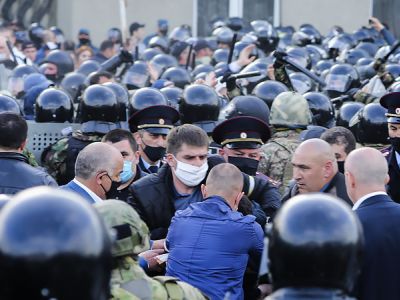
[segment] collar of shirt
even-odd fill
[[[104,201],[101,198],[94,193],[87,187],[74,178],[73,181],[75,183],[83,189],[91,196],[95,203],[98,203]]]
[[[154,165],[152,165],[147,162],[142,158],[140,158],[143,163],[144,166],[146,170],[148,170],[150,166],[155,166],[160,167],[161,163],[161,161],[159,161]]]
[[[362,197],[356,201],[352,208],[353,211],[359,208],[359,207],[362,203],[363,202],[367,199],[374,196],[379,195],[387,195],[387,193],[380,191],[376,192],[375,192],[367,194]]]
[[[320,191],[321,193],[325,192],[325,191],[328,187],[330,185],[331,181],[330,181],[324,185],[321,189]]]

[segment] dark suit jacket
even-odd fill
[[[388,193],[393,200],[399,203],[400,203],[400,169],[397,163],[395,152],[396,151],[393,151],[392,147],[388,147],[390,148],[384,149],[387,151],[382,151],[386,157],[388,163],[390,180],[387,186],[387,189]]]
[[[355,292],[357,299],[364,300],[383,300],[400,299],[400,204],[396,203],[386,195],[376,195],[365,200],[355,211],[361,222],[363,229],[365,239],[365,243],[361,275],[356,285]]]
[[[89,193],[79,186],[79,185],[72,181],[69,182],[69,183],[60,187],[62,189],[66,190],[71,191],[78,194],[91,204],[95,204],[95,200],[91,197]]]

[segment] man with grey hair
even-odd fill
[[[120,183],[120,174],[123,169],[123,157],[117,149],[107,143],[95,142],[87,146],[78,154],[75,166],[75,178],[67,184],[60,188],[70,190],[82,196],[91,204],[99,202],[108,198],[107,195],[117,189]]]
[[[363,228],[365,243],[361,273],[354,292],[357,299],[400,299],[400,290],[398,286],[400,279],[400,273],[398,269],[400,262],[400,204],[396,203],[386,194],[385,186],[389,180],[387,163],[382,153],[373,148],[365,147],[351,152],[345,163],[345,175],[348,194],[354,204],[353,209],[359,218]]]

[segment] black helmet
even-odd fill
[[[65,39],[63,31],[58,27],[56,26],[52,26],[48,29],[53,32],[56,37],[56,42],[60,47],[65,41]]]
[[[270,23],[264,20],[255,20],[250,23],[253,30],[257,38],[257,46],[265,53],[269,53],[276,49],[277,45],[278,45],[279,41],[278,33]]]
[[[7,204],[1,212],[0,225],[0,276],[2,283],[0,290],[0,297],[5,300],[22,299],[105,300],[109,298],[109,283],[112,267],[111,244],[108,233],[100,218],[80,195],[63,190],[45,187],[35,187],[20,193]],[[25,283],[21,290],[21,282]]]
[[[4,94],[0,94],[0,113],[3,112],[11,112],[16,114],[21,115],[21,110],[16,100],[10,96]]]
[[[35,109],[35,121],[39,123],[52,122],[61,123],[68,122],[72,122],[73,114],[73,107],[71,99],[69,95],[65,92],[59,89],[53,88],[48,88],[41,92],[36,100]]]
[[[156,48],[161,50],[165,53],[168,53],[168,41],[163,37],[157,36],[155,36],[151,38],[149,42],[149,47],[152,48]]]
[[[229,27],[222,26],[215,29],[212,34],[214,36],[216,36],[217,42],[218,43],[226,44],[230,44],[232,41],[234,33],[233,32]]]
[[[400,65],[398,64],[386,64],[385,67],[385,71],[389,73],[393,78],[394,79],[398,79],[396,78],[400,77]]]
[[[388,139],[387,118],[385,114],[387,113],[387,109],[382,106],[378,103],[371,103],[366,105],[357,112],[350,121],[349,125],[353,132],[355,132],[356,141],[362,144],[388,144]]]
[[[233,98],[225,108],[221,112],[220,119],[230,119],[234,117],[243,116],[248,116],[255,117],[261,120],[267,124],[269,124],[269,117],[270,111],[268,105],[264,101],[259,98],[255,96],[248,95],[246,96],[238,96]]]
[[[349,123],[352,118],[359,110],[365,106],[363,103],[357,102],[345,102],[340,108],[337,117],[336,126],[341,126],[349,129]]]
[[[178,87],[165,87],[161,89],[160,92],[164,95],[168,102],[168,104],[177,110],[179,109],[179,104],[183,94],[183,89],[182,89]]]
[[[357,218],[343,201],[324,193],[317,193],[296,196],[286,203],[276,215],[272,229],[268,234],[269,238],[268,252],[270,268],[274,290],[286,287],[299,287],[303,288],[312,287],[339,289],[346,292],[350,292],[360,270],[363,241],[363,236],[361,226]]]
[[[71,57],[67,52],[60,50],[54,50],[49,53],[41,63],[42,64],[47,63],[51,63],[57,66],[57,74],[58,78],[62,78],[66,74],[70,72],[73,72],[74,68],[74,63]]]
[[[150,61],[153,57],[159,54],[162,54],[162,51],[156,48],[147,48],[141,55],[141,59],[145,61],[146,62]]]
[[[208,133],[211,133],[215,126],[218,119],[219,111],[220,109],[218,96],[214,89],[208,86],[200,84],[193,84],[186,87],[183,93],[183,97],[179,105],[179,111],[181,115],[181,121],[183,124],[188,123],[197,125],[202,128]]]
[[[291,47],[287,50],[287,54],[290,59],[299,65],[305,68],[310,69],[311,69],[311,59],[308,52],[305,48],[295,47]],[[291,69],[291,68],[292,67],[288,68]]]
[[[400,81],[398,81],[394,82],[388,89],[387,92],[389,93],[396,92],[400,92]]]
[[[184,89],[186,85],[190,84],[191,80],[190,74],[189,73],[186,69],[179,67],[170,67],[162,74],[161,79],[163,79],[168,80],[172,82],[178,87]]]
[[[40,48],[43,41],[44,31],[44,29],[40,24],[36,23],[32,23],[29,27],[28,31],[29,37],[29,38],[35,45],[38,50]]]
[[[24,78],[29,75],[34,73],[38,73],[38,71],[35,67],[27,65],[17,65],[13,70],[9,78],[8,79],[8,85],[7,89],[13,96],[17,96],[19,98],[21,92],[23,92],[24,88]]]
[[[74,72],[70,73],[69,73],[65,76],[61,82],[60,87],[67,92],[73,101],[73,102],[77,102],[80,95],[84,88],[85,84],[86,77],[80,73]]]
[[[367,58],[371,56],[368,53],[362,49],[350,49],[344,53],[344,62],[355,66],[358,61],[359,60],[363,58]]]
[[[327,57],[327,53],[326,53],[325,49],[318,45],[315,45],[312,44],[305,46],[305,48],[308,53],[311,60],[312,66],[314,68],[320,60],[321,61],[323,57],[324,58]]]
[[[191,75],[194,79],[198,74],[202,73],[206,73],[207,74],[213,71],[214,71],[214,67],[210,65],[200,64],[194,68],[194,69],[191,74]]]
[[[85,75],[83,76],[87,76],[90,74],[99,70],[100,70],[101,67],[99,62],[92,60],[86,60],[80,65],[76,72]]]
[[[380,47],[376,44],[371,42],[361,42],[354,48],[357,49],[361,49],[368,53],[370,57],[374,57],[375,54],[379,48]]]
[[[352,65],[348,64],[337,64],[332,66],[326,78],[326,85],[325,89],[327,93],[330,98],[335,98],[343,94],[352,88],[356,88],[360,86],[360,82],[359,75],[356,69]]]
[[[217,65],[217,64],[222,62],[225,63],[228,61],[229,51],[228,49],[217,49],[213,54],[212,59],[212,63],[213,65]]]
[[[82,122],[95,121],[101,121],[110,122],[114,123],[118,121],[119,111],[118,103],[116,97],[114,93],[110,88],[103,86],[99,84],[95,84],[88,87],[85,91],[82,98],[81,105],[81,116]]]
[[[126,72],[122,80],[122,84],[123,82],[129,90],[132,90],[141,88],[145,87],[148,82],[150,77],[147,65],[145,62],[141,61],[136,61]]]
[[[136,90],[130,100],[130,115],[131,115],[138,111],[150,106],[161,105],[168,105],[168,102],[164,95],[157,89],[148,87],[147,87]]]
[[[128,116],[127,116],[129,104],[129,93],[127,89],[121,84],[113,82],[109,82],[102,84],[105,86],[111,89],[114,93],[116,97],[117,101],[119,105],[119,121],[128,121]]]
[[[320,44],[322,40],[320,32],[315,28],[314,27],[310,27],[306,26],[308,27],[303,27],[301,28],[293,34],[292,40],[294,45],[301,47],[303,47],[309,44]]]
[[[315,125],[321,126],[326,128],[330,128],[335,126],[335,113],[334,108],[329,98],[325,94],[318,92],[309,92],[303,95],[306,100],[307,100],[308,104],[313,116],[313,120]]]
[[[226,24],[228,27],[234,31],[239,31],[243,29],[245,24],[243,19],[239,17],[231,17],[227,20]]]
[[[268,106],[270,108],[275,97],[281,93],[284,92],[288,91],[288,90],[287,86],[282,83],[278,81],[270,80],[268,80],[257,84],[252,93],[253,94],[264,101]]]
[[[331,60],[319,60],[321,61],[317,62],[314,68],[315,73],[319,76],[321,75],[323,71],[328,70],[334,65],[334,62]]]
[[[374,68],[373,66],[374,64],[374,59],[370,57],[366,57],[368,58],[362,58],[358,60],[355,67],[360,76],[360,81],[362,82],[367,79],[370,79],[377,74],[377,72]]]
[[[154,56],[150,62],[151,66],[161,75],[165,70],[171,67],[175,67],[178,66],[178,62],[177,62],[176,58],[171,55],[163,54],[159,54],[155,56]]]
[[[294,72],[289,75],[289,77],[292,85],[295,91],[301,94],[303,94],[311,91],[314,90],[314,84],[310,77],[301,72]]]
[[[175,27],[170,33],[168,37],[170,41],[171,44],[178,41],[185,41],[191,37],[192,35],[190,26],[186,25],[180,25],[182,26]]]

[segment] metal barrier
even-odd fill
[[[81,124],[71,123],[37,123],[33,121],[27,121],[28,125],[28,136],[27,149],[33,153],[38,163],[40,162],[40,158],[43,151],[49,145],[54,143],[71,132],[80,128]]]

